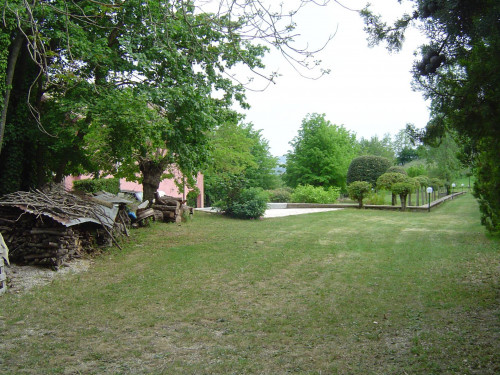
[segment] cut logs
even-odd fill
[[[161,197],[157,194],[155,198],[155,203],[150,207],[156,212],[155,216],[160,217],[160,212],[164,222],[172,222],[179,223],[186,217],[193,214],[194,210],[192,207],[185,205],[185,201],[180,198],[177,198],[169,196],[163,196]]]
[[[0,198],[0,220],[1,232],[8,247],[10,259],[18,264],[31,264],[58,267],[72,258],[79,258],[85,253],[90,253],[96,250],[97,246],[106,246],[116,242],[115,236],[126,232],[127,220],[129,220],[124,207],[113,205],[109,207],[93,201],[91,197],[86,199],[73,195],[67,191],[46,191],[18,192]]]

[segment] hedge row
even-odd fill
[[[118,194],[120,191],[120,180],[117,178],[111,178],[107,179],[102,178],[98,179],[92,179],[78,180],[73,182],[74,190],[90,193],[94,193],[104,191],[114,194]]]

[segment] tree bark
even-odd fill
[[[139,168],[141,172],[143,179],[143,201],[148,200],[152,204],[155,194],[159,187],[160,181],[161,183],[161,178],[168,164],[166,160],[155,161],[147,159],[144,159],[139,162]]]
[[[405,211],[406,209],[406,205],[407,195],[400,194],[401,207],[401,211]]]
[[[21,49],[24,40],[24,36],[22,33],[18,32],[12,44],[12,48],[9,57],[7,66],[6,77],[6,88],[3,100],[3,104],[2,111],[0,119],[0,155],[1,153],[2,147],[5,128],[8,108],[9,103],[12,83],[14,75],[15,68]]]

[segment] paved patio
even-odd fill
[[[341,208],[269,208],[264,214],[263,218],[272,218],[288,216],[295,215],[306,214],[320,212],[333,211],[343,209]],[[217,209],[210,207],[205,208],[197,208],[196,210],[207,212],[213,212],[213,213],[217,212]]]

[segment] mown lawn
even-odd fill
[[[499,266],[500,242],[488,237],[480,225],[477,204],[469,195],[446,203],[431,213],[412,213],[348,210],[252,221],[241,221],[198,212],[193,220],[181,226],[160,224],[136,231],[122,251],[114,250],[97,258],[89,272],[69,276],[23,295],[6,295],[0,298],[0,373],[5,374],[413,374],[496,374],[500,372]]]

